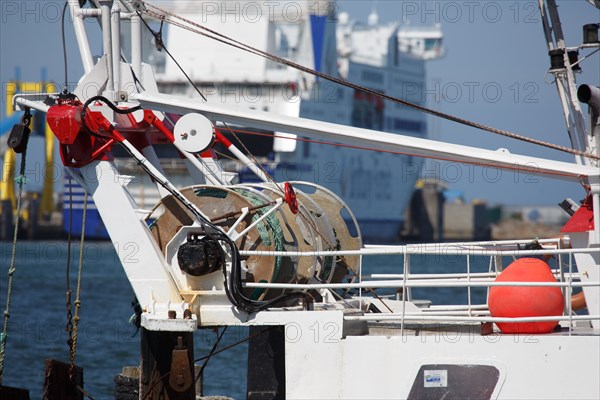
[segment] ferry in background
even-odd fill
[[[443,56],[441,26],[417,27],[395,23],[380,24],[375,10],[369,15],[367,24],[353,21],[346,12],[339,12],[336,1],[321,0],[317,1],[283,1],[272,4],[237,2],[185,1],[166,4],[172,12],[260,49],[324,73],[362,85],[374,90],[424,105],[425,98],[423,91],[426,82],[425,63]],[[251,109],[421,137],[427,137],[427,115],[363,92],[337,85],[204,37],[199,38],[194,33],[164,25],[163,36],[164,44],[211,104],[244,110]],[[252,154],[277,181],[311,181],[329,188],[345,200],[356,216],[363,236],[367,241],[397,239],[401,232],[405,211],[420,173],[418,164],[410,156],[359,150],[298,141],[295,136],[275,132],[275,136],[253,136],[241,126],[222,128],[222,133],[235,141],[230,130],[236,131]],[[155,67],[158,86],[161,93],[199,97],[179,68],[165,53],[148,46],[144,52],[147,61]],[[228,170],[237,173],[240,182],[256,181],[256,176],[243,167],[227,166]],[[158,151],[162,160],[169,156]]]

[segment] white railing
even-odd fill
[[[338,251],[289,252],[241,251],[241,256],[262,255],[300,257],[356,255],[373,257],[395,255],[402,256],[401,260],[397,261],[399,272],[386,274],[364,274],[352,283],[308,283],[304,284],[282,283],[244,283],[246,288],[302,290],[343,289],[359,289],[359,298],[363,298],[363,290],[368,290],[386,288],[395,289],[403,294],[401,312],[382,309],[382,313],[346,316],[345,320],[388,321],[400,321],[402,330],[406,321],[424,321],[457,323],[476,322],[480,323],[495,322],[531,322],[554,321],[569,322],[569,335],[576,321],[600,320],[600,315],[575,315],[572,309],[571,296],[573,288],[600,287],[600,281],[581,281],[579,272],[574,271],[573,254],[594,252],[596,249],[578,249],[562,248],[564,242],[560,239],[546,239],[537,241],[544,248],[537,250],[522,250],[523,246],[532,240],[430,244],[416,244],[397,246],[367,246],[359,250]],[[565,302],[563,316],[514,318],[491,317],[486,304],[472,304],[472,288],[488,288],[497,287],[503,286],[526,287],[562,287]],[[544,255],[556,257],[558,266],[551,270],[558,282],[494,282],[504,267],[502,263],[504,257],[513,258]],[[406,302],[412,300],[411,288],[467,288],[467,305],[433,305],[414,311],[407,311]],[[411,256],[465,256],[465,272],[455,272],[416,273],[411,271]],[[489,257],[489,272],[471,272],[471,260],[476,257]],[[364,264],[360,271],[364,271]],[[379,298],[384,302],[388,300]]]

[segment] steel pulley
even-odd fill
[[[169,384],[172,389],[178,392],[185,392],[191,387],[194,382],[191,365],[190,365],[188,348],[183,345],[183,339],[180,335],[177,339],[179,344],[172,350],[171,367],[169,377]]]
[[[28,108],[21,120],[20,124],[15,124],[12,129],[9,135],[7,143],[9,147],[13,149],[16,153],[20,154],[24,152],[27,146],[28,141],[31,131],[29,127],[31,120],[32,116]]]

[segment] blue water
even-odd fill
[[[28,388],[32,398],[42,398],[44,359],[51,358],[68,362],[69,353],[67,344],[65,294],[66,283],[65,270],[67,247],[64,242],[20,242],[17,249],[9,331],[3,385]],[[128,322],[132,314],[131,303],[133,293],[111,244],[107,242],[87,242],[85,248],[85,259],[81,295],[80,322],[76,364],[84,368],[85,389],[96,399],[113,399],[114,385],[113,379],[123,366],[139,365],[139,336]],[[246,344],[213,356],[205,371],[205,395],[228,395],[237,399],[245,399]],[[412,272],[464,272],[466,257],[444,256],[412,256]],[[445,288],[434,291],[413,290],[413,298],[430,299],[436,304],[467,303],[466,292],[459,288]],[[366,258],[362,273],[401,273],[402,257],[387,256]],[[4,310],[6,296],[7,271],[10,261],[12,244],[0,243],[0,304]],[[208,353],[217,335],[214,330],[197,331],[195,338],[196,359]],[[222,345],[231,344],[247,336],[247,331],[242,328],[230,328],[222,340]],[[79,245],[72,245],[71,287],[75,290],[79,250]],[[486,271],[488,267],[486,259],[470,263],[473,271]],[[484,302],[485,291],[474,291],[474,302]]]

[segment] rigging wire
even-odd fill
[[[141,88],[142,92],[143,91],[147,90],[145,88],[137,76],[131,64],[127,61],[123,55],[122,54],[120,58],[122,62],[128,66],[134,80],[134,83]]]
[[[261,335],[277,327],[272,326],[258,332],[236,342],[232,344],[215,351],[208,355],[199,358],[194,360],[194,363],[198,363],[198,362],[206,360],[213,356],[232,348],[237,346],[252,339]]]
[[[203,94],[195,84],[183,68],[175,58],[169,51],[165,45],[162,36],[162,31],[164,22],[162,19],[159,31],[157,32],[153,30],[141,15],[140,11],[136,11],[141,20],[149,31],[154,37],[156,47],[158,51],[165,50],[166,53],[177,66],[204,101],[207,101],[206,97]]]
[[[215,351],[217,350],[221,340],[223,336],[227,330],[228,326],[225,326],[221,332],[218,336],[210,352],[207,357],[204,361],[199,371],[194,380],[194,383],[196,383],[200,377],[201,377],[211,358],[215,355]]]
[[[141,4],[151,7],[159,12],[143,9],[137,13],[142,11],[151,17],[225,44],[301,71],[344,86],[365,92],[402,105],[457,123],[493,133],[560,151],[593,159],[600,160],[600,156],[559,145],[531,138],[504,130],[499,129],[435,110],[392,96],[350,82],[312,69],[238,41],[197,23],[144,1],[140,0]],[[184,22],[180,23],[166,17],[168,16],[176,18]],[[184,25],[189,23],[192,27]]]

